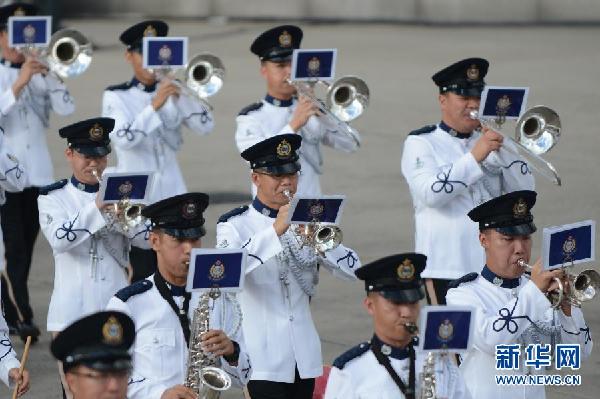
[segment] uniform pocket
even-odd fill
[[[175,356],[174,350],[175,346],[175,330],[171,328],[156,328],[154,329],[147,329],[139,331],[136,338],[137,346],[143,354],[142,356],[148,359],[153,359],[145,364],[137,364],[135,368],[142,368],[146,371],[140,374],[145,375],[147,374],[159,377],[169,373],[169,360]]]

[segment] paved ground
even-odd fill
[[[482,56],[491,60],[492,66],[487,81],[494,84],[531,86],[529,105],[542,103],[556,108],[563,119],[564,133],[561,143],[548,157],[562,174],[564,185],[560,189],[538,178],[539,199],[535,209],[536,223],[541,227],[599,217],[598,130],[598,101],[600,53],[597,40],[600,28],[445,28],[385,25],[337,25],[306,26],[304,47],[338,47],[338,74],[356,74],[368,80],[372,95],[371,106],[366,115],[354,124],[363,132],[364,144],[356,154],[345,155],[325,149],[325,172],[323,187],[327,193],[345,193],[349,199],[342,224],[346,243],[356,249],[364,262],[392,253],[412,249],[414,229],[410,196],[400,170],[402,143],[408,131],[439,120],[436,104],[436,91],[430,79],[433,72],[453,61],[469,56]],[[210,192],[219,203],[209,206],[207,246],[214,245],[214,224],[219,215],[245,201],[249,186],[247,172],[234,147],[234,117],[241,108],[259,98],[265,89],[258,75],[258,61],[247,51],[251,41],[267,24],[211,24],[186,22],[172,22],[172,34],[190,36],[191,53],[202,50],[210,51],[223,58],[228,74],[225,89],[213,100],[218,126],[210,137],[187,136],[180,160],[190,189]],[[117,35],[134,20],[103,20],[72,21],[73,26],[86,32],[98,46],[91,68],[85,75],[68,82],[77,101],[77,113],[67,118],[53,117],[49,137],[57,178],[67,177],[67,171],[62,154],[64,146],[56,134],[58,127],[99,114],[102,88],[129,79],[130,73],[123,60],[123,48],[117,42]],[[325,273],[322,277],[318,295],[313,302],[314,316],[323,341],[324,358],[328,363],[339,353],[370,336],[370,321],[361,307],[362,285],[337,282]],[[32,301],[38,324],[43,327],[53,280],[53,261],[47,242],[41,236],[36,245],[30,283]],[[33,384],[29,398],[59,398],[58,378],[48,349],[49,336],[45,334],[32,351],[28,366],[32,372]],[[550,398],[596,398],[600,383],[597,378],[600,355],[597,350],[581,371],[583,383],[579,388],[548,388]],[[587,305],[584,310],[592,332],[600,330],[599,301]],[[534,253],[539,253],[540,233],[535,238]],[[8,391],[0,386],[0,397],[8,397]],[[16,340],[17,351],[21,354],[22,344]]]

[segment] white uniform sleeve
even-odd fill
[[[456,196],[468,191],[469,187],[483,176],[483,171],[471,153],[468,152],[451,164],[438,166],[434,157],[432,148],[424,139],[417,136],[409,136],[406,140],[403,151],[401,166],[402,172],[413,194],[422,202],[431,207],[442,207]]]
[[[50,103],[52,110],[57,114],[63,116],[69,115],[73,113],[75,109],[74,100],[66,86],[55,77],[50,74],[43,78],[46,84]]]
[[[508,140],[504,140],[503,146],[512,150],[503,149],[491,152],[483,162],[487,166],[501,171],[502,177],[503,191],[507,193],[520,190],[535,190],[535,183],[531,168],[528,162],[521,156],[515,155],[512,151],[516,152],[516,146]]]
[[[332,367],[328,379],[324,399],[355,399],[355,392],[350,375],[341,370],[336,367]]]
[[[449,290],[446,297],[447,303],[453,305],[476,306],[473,339],[474,345],[478,350],[491,355],[495,355],[495,346],[500,345],[516,343],[519,337],[532,322],[544,320],[546,311],[550,309],[550,303],[546,297],[532,281],[528,281],[519,292],[516,298],[512,299],[499,309],[485,309],[479,298],[474,295],[467,287],[460,287]]]
[[[361,266],[361,262],[358,255],[355,251],[341,244],[334,249],[325,252],[325,257],[320,257],[320,263],[336,277],[347,280],[358,280],[353,272]]]
[[[0,93],[0,115],[7,115],[16,103],[16,99],[13,92],[11,84],[8,87]]]
[[[590,329],[586,323],[583,314],[580,308],[572,306],[571,309],[571,317],[567,317],[562,311],[558,311],[560,323],[562,327],[561,336],[563,343],[570,344],[580,344],[582,359],[587,359],[591,354],[593,347],[593,343],[590,331]]]
[[[12,387],[13,383],[9,378],[9,371],[14,368],[19,368],[20,364],[13,349],[9,336],[9,330],[1,311],[0,313],[0,378],[6,386]]]
[[[217,248],[246,248],[248,255],[246,269],[246,274],[251,272],[266,261],[279,253],[283,249],[274,227],[270,226],[262,231],[258,232],[254,236],[242,241],[235,227],[229,222],[217,223]]]
[[[341,123],[333,123],[324,118],[317,118],[319,119],[323,135],[322,142],[325,145],[348,153],[355,152],[358,148],[361,141],[361,137],[358,131],[348,124],[340,122]]]
[[[50,195],[40,195],[38,198],[39,218],[40,226],[43,233],[54,252],[58,253],[68,251],[77,246],[88,241],[92,235],[106,225],[106,221],[94,202],[92,201],[77,211],[71,214],[64,210],[58,202]]]
[[[17,192],[22,191],[25,187],[25,173],[17,158],[11,154],[11,151],[4,142],[4,136],[0,133],[0,187],[5,190],[11,192]]]
[[[138,145],[148,137],[156,132],[163,124],[158,112],[155,111],[150,103],[137,115],[129,115],[123,110],[127,109],[117,94],[107,89],[103,96],[103,107],[102,116],[115,119],[115,126],[110,135],[111,142],[115,145],[126,150],[133,148]]]
[[[151,223],[148,218],[144,223],[136,227],[131,233],[129,237],[131,241],[131,245],[135,246],[142,249],[150,249],[151,247],[149,240],[149,236],[151,229]]]
[[[212,132],[214,128],[214,116],[208,105],[200,101],[191,98],[185,95],[180,95],[179,99],[176,101],[181,115],[181,123],[185,124],[191,131],[199,135],[206,135]]]
[[[259,120],[250,113],[246,115],[238,115],[236,119],[237,124],[235,136],[236,144],[240,153],[252,146],[260,142],[273,135],[295,133],[287,123],[279,132],[273,132],[265,131]]]
[[[232,383],[236,386],[241,388],[247,384],[252,374],[252,368],[249,356],[247,352],[242,328],[239,328],[235,336],[229,336],[230,340],[237,342],[240,348],[239,356],[236,365],[229,364],[227,360],[223,357],[221,357],[221,366],[225,372],[229,374],[232,379]],[[226,304],[227,308],[225,313],[228,320],[225,320],[225,324],[229,320],[233,320],[231,316],[233,311],[230,300],[224,300],[225,296],[223,294],[219,300],[220,307]],[[233,296],[228,296],[231,298],[237,298],[234,294]],[[223,328],[223,330],[227,330],[227,328]]]

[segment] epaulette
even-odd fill
[[[39,195],[46,195],[51,192],[55,190],[59,189],[63,187],[68,183],[68,179],[63,179],[48,185],[40,188],[39,191]]]
[[[408,134],[411,135],[419,135],[432,132],[433,131],[438,127],[435,125],[427,125],[425,126],[420,128],[412,131]]]
[[[222,223],[227,221],[232,217],[239,215],[247,211],[249,207],[247,206],[249,205],[244,205],[233,209],[219,217],[217,224],[218,223]]]
[[[154,284],[150,281],[145,279],[146,280],[141,280],[134,283],[118,291],[115,296],[124,302],[125,302],[131,297],[142,293],[152,288]]]
[[[472,272],[465,275],[458,279],[453,280],[448,283],[448,288],[456,288],[461,284],[467,282],[473,281],[474,280],[478,277],[478,273],[474,272]]]
[[[366,341],[352,348],[341,355],[334,360],[333,366],[341,370],[350,361],[360,356],[366,352],[370,349],[370,342]]]
[[[130,81],[119,84],[109,86],[105,89],[108,91],[125,90],[131,88],[131,83]]]
[[[239,115],[246,115],[251,112],[259,109],[263,106],[263,102],[255,102],[257,103],[253,103],[243,108],[238,114]]]

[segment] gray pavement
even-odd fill
[[[564,129],[560,144],[548,157],[561,173],[564,185],[559,188],[538,177],[538,203],[535,208],[536,224],[541,227],[588,219],[600,219],[598,196],[600,190],[598,125],[600,48],[597,40],[600,28],[525,27],[453,28],[389,25],[305,25],[304,48],[338,47],[338,74],[357,74],[368,81],[372,95],[370,110],[353,124],[363,133],[364,143],[357,153],[348,156],[325,148],[325,173],[322,180],[325,193],[346,193],[348,200],[342,225],[346,244],[356,249],[365,263],[390,253],[412,250],[414,231],[411,198],[399,168],[403,139],[410,130],[439,120],[435,88],[430,79],[432,73],[451,62],[468,56],[488,57],[492,65],[486,82],[500,85],[531,86],[529,105],[542,103],[557,109],[562,118]],[[214,246],[215,222],[219,215],[244,202],[249,189],[248,173],[237,152],[234,142],[235,116],[240,109],[261,97],[265,89],[258,73],[258,61],[248,51],[249,43],[268,25],[240,23],[222,24],[194,23],[189,21],[172,21],[172,35],[190,35],[191,54],[204,49],[221,56],[227,68],[227,84],[214,100],[217,128],[207,137],[186,136],[180,160],[189,189],[210,192],[218,203],[208,207],[208,234],[204,245]],[[134,20],[111,19],[67,21],[71,25],[87,33],[98,46],[90,70],[83,76],[67,82],[78,103],[76,114],[65,118],[52,116],[49,141],[57,179],[69,176],[62,153],[65,146],[56,133],[59,126],[100,114],[101,92],[106,86],[130,79],[130,72],[123,59],[123,49],[117,41],[118,34]],[[370,319],[360,305],[364,293],[361,284],[340,282],[323,272],[318,293],[312,303],[314,317],[322,338],[325,363],[330,363],[337,354],[371,336]],[[30,291],[37,322],[43,328],[53,281],[53,260],[47,241],[41,235],[36,246],[30,280]],[[59,388],[55,365],[48,351],[49,335],[45,333],[33,348],[28,363],[33,381],[29,398],[59,398]],[[598,349],[581,370],[582,387],[548,388],[549,398],[597,398],[600,387],[599,374],[600,355]],[[593,335],[600,329],[599,301],[585,305],[584,311]],[[535,236],[534,253],[540,253],[540,233]],[[18,353],[22,353],[22,342],[13,338]],[[8,397],[8,390],[0,385],[0,397]],[[241,397],[238,391],[225,397]]]

